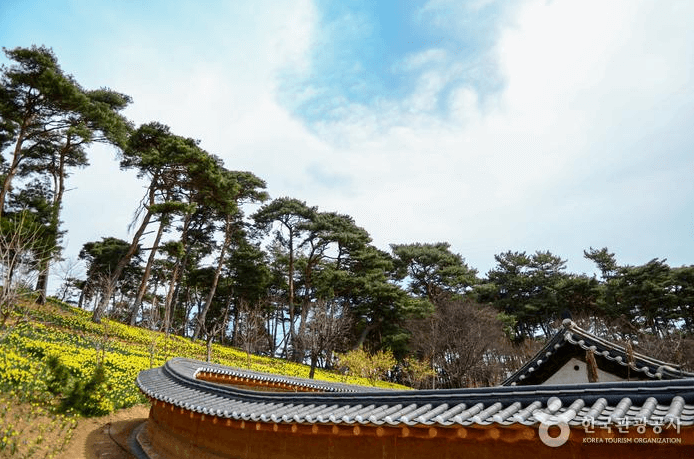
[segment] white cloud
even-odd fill
[[[450,94],[450,118],[444,121],[429,110],[445,95],[442,91],[455,63],[425,68],[416,92],[403,102],[392,101],[374,109],[355,107],[356,116],[318,126],[320,134],[334,143],[347,142],[336,157],[343,171],[351,171],[355,194],[350,198],[322,194],[320,200],[351,214],[374,235],[377,243],[446,240],[483,271],[493,264],[492,254],[507,250],[552,250],[570,259],[570,268],[580,271],[593,269],[582,257],[582,250],[591,245],[607,245],[631,263],[642,263],[655,256],[670,258],[675,265],[692,259],[691,248],[680,254],[664,237],[684,223],[662,208],[677,204],[692,217],[692,199],[672,201],[673,181],[681,180],[682,165],[690,167],[691,136],[685,135],[675,151],[660,151],[659,139],[683,135],[671,118],[682,117],[691,120],[693,95],[691,89],[693,32],[686,19],[693,17],[689,2],[668,6],[630,2],[534,2],[520,9],[512,26],[505,28],[494,50],[506,83],[503,93],[482,105],[474,90],[461,86]],[[438,52],[411,57],[413,63],[431,62]],[[661,164],[657,179],[653,179],[653,164]],[[662,223],[661,228],[652,226],[653,219]]]

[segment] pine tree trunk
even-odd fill
[[[199,314],[192,339],[193,341],[197,340],[205,324],[206,316],[213,300],[224,263],[226,252],[230,243],[232,231],[231,219],[231,215],[227,215],[225,225],[225,238],[221,248],[218,263],[215,272],[212,285],[208,294],[202,310]]]
[[[183,257],[176,260],[165,302],[165,316],[164,320],[165,334],[167,340],[170,333],[172,318],[174,299],[177,295],[178,285],[178,278],[181,267],[187,257],[187,252],[190,248],[186,248],[186,253]],[[187,235],[190,222],[190,215],[186,214],[184,218],[184,222],[180,240],[185,242]]]
[[[117,283],[124,269],[130,261],[130,260],[137,250],[139,242],[148,224],[152,214],[148,209],[140,226],[135,234],[128,250],[119,262],[110,277],[107,283],[106,288],[98,305],[94,310],[92,320],[97,323],[100,323],[101,318],[107,307],[110,299],[113,294]]]
[[[164,218],[161,219],[160,225],[147,262],[137,294],[136,298],[129,312],[129,323],[131,326],[135,326],[138,311],[142,302],[147,289],[147,284],[151,273],[151,269],[154,262],[155,257],[166,223]]]
[[[21,153],[27,130],[30,119],[30,116],[25,116],[22,123],[15,145],[12,162],[4,178],[2,188],[0,192],[0,216],[4,211],[4,205],[6,198],[11,186],[11,183],[18,170],[21,157]]]

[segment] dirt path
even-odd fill
[[[121,410],[103,417],[81,419],[74,431],[72,439],[65,450],[57,459],[97,459],[101,458],[120,459],[133,459],[133,455],[126,451],[128,438],[133,429],[137,427],[146,420],[149,414],[149,405],[140,405],[127,409]]]

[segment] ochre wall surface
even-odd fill
[[[626,435],[600,430],[588,434],[580,426],[572,428],[569,439],[564,445],[555,448],[547,446],[540,441],[537,426],[510,425],[443,428],[421,427],[391,427],[335,424],[330,425],[282,424],[238,421],[199,414],[154,399],[147,427],[143,433],[151,450],[156,452],[158,458],[243,459],[373,459],[457,459],[586,458],[607,457],[615,459],[694,457],[694,430],[684,427],[679,431],[663,431],[658,436],[649,431],[640,436],[633,431]],[[671,438],[675,444],[648,444],[643,438]],[[622,438],[620,443],[612,438]]]

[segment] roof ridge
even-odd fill
[[[570,319],[564,319],[562,324],[566,329],[579,334],[583,336],[599,342],[607,347],[618,349],[626,354],[627,350],[625,346],[612,341],[607,340],[596,335],[587,330],[583,329]],[[681,365],[657,359],[636,351],[633,351],[633,355],[643,360],[652,362],[656,364],[661,364],[664,366],[668,366],[676,370],[681,369]],[[566,322],[570,322],[570,326],[567,326]]]

